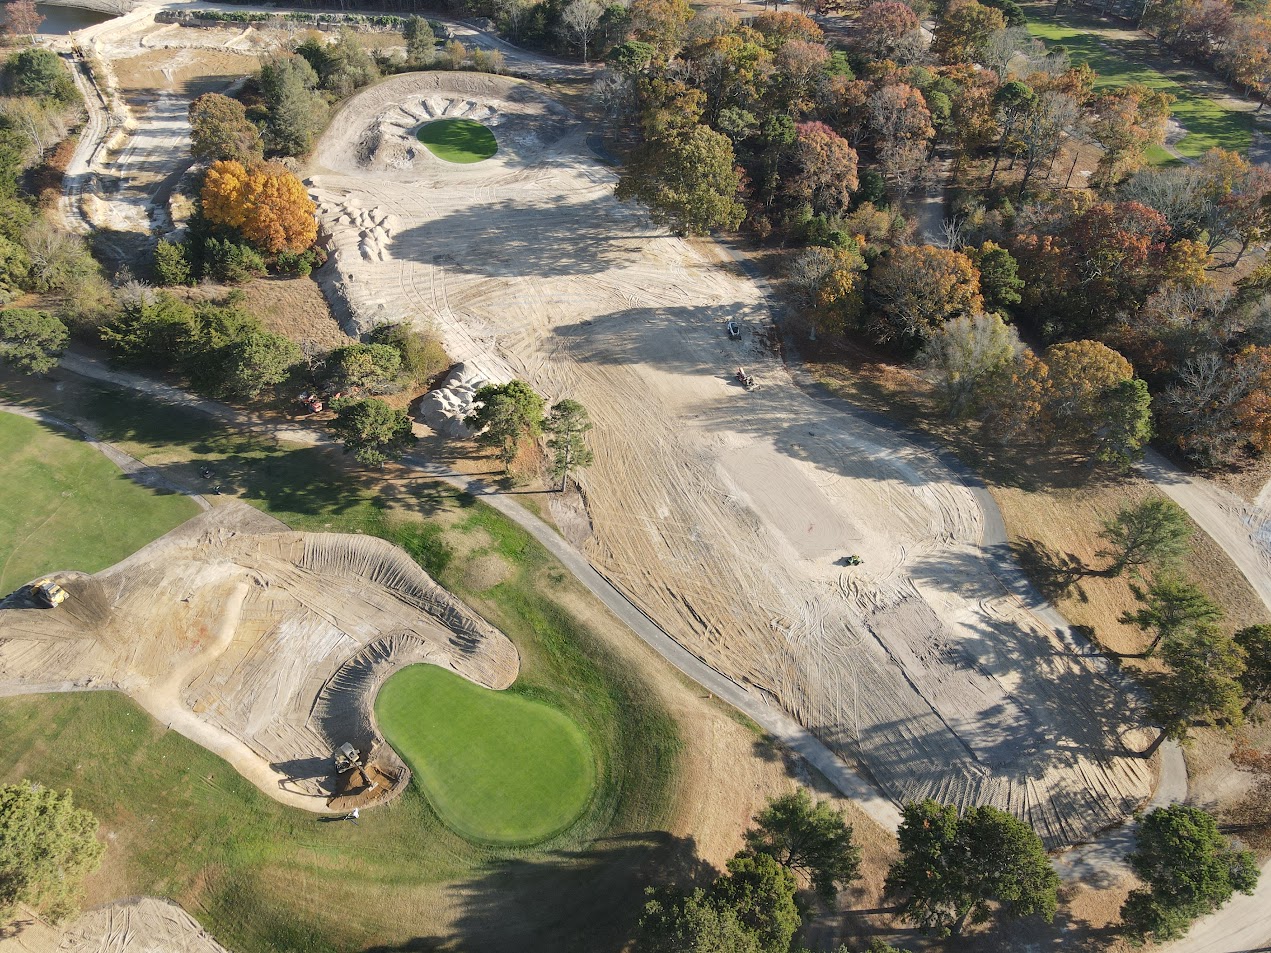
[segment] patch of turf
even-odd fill
[[[1250,114],[1229,110],[1193,88],[1193,74],[1168,67],[1162,57],[1159,66],[1146,38],[1140,42],[1100,36],[1097,29],[1070,23],[1037,4],[1028,8],[1028,30],[1049,45],[1061,44],[1067,49],[1074,64],[1086,62],[1098,75],[1095,88],[1140,84],[1168,94],[1174,98],[1171,108],[1173,115],[1188,133],[1174,145],[1183,156],[1195,158],[1215,147],[1246,153],[1250,147],[1253,122]],[[1162,164],[1176,160],[1163,149],[1155,149],[1147,156],[1153,164]]]
[[[189,497],[147,488],[127,477],[117,466],[85,441],[27,418],[0,412],[0,554],[0,596],[46,572],[63,569],[93,572],[110,566],[194,515],[199,509]]]
[[[497,151],[497,143],[494,135],[489,128],[477,121],[461,118],[444,118],[427,123],[417,131],[417,137],[436,156],[446,161],[465,164],[481,161],[492,157]]]
[[[586,604],[586,591],[528,534],[476,499],[430,478],[398,479],[392,500],[377,495],[331,451],[292,445],[225,425],[198,413],[111,388],[67,380],[54,391],[37,380],[5,381],[5,398],[91,424],[102,437],[156,468],[188,482],[206,465],[227,489],[298,530],[374,534],[402,546],[435,577],[508,635],[522,656],[521,674],[508,694],[550,705],[575,723],[590,743],[595,775],[594,794],[569,829],[532,848],[474,843],[455,834],[413,784],[393,806],[363,812],[360,825],[325,823],[272,802],[212,754],[162,727],[123,696],[107,692],[0,699],[0,783],[26,778],[74,792],[100,818],[109,846],[105,870],[90,880],[90,904],[140,894],[173,897],[224,945],[238,953],[264,953],[407,949],[523,950],[527,953],[620,953],[638,920],[646,872],[692,856],[692,843],[662,830],[679,766],[678,726],[639,679],[568,606]],[[465,586],[470,564],[495,550],[511,569],[500,584],[478,591]]]
[[[499,844],[530,844],[560,832],[576,820],[588,803],[595,785],[595,765],[589,742],[576,723],[549,705],[514,694],[489,690],[434,665],[413,665],[392,675],[381,688],[375,703],[377,722],[389,743],[404,757],[439,816],[464,836],[479,842]]]

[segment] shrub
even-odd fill
[[[164,286],[179,285],[188,285],[193,283],[193,273],[185,245],[173,243],[166,240],[162,240],[157,243],[153,255],[153,274],[157,283]]]

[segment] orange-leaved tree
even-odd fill
[[[202,191],[203,212],[209,221],[237,229],[247,241],[269,253],[302,251],[313,244],[317,236],[315,206],[302,183],[289,171],[277,164],[265,164],[248,169],[234,159],[213,162],[206,175]]]

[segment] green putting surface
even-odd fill
[[[567,828],[586,808],[596,782],[596,766],[586,734],[569,717],[548,705],[514,694],[485,689],[435,665],[411,665],[388,678],[374,702],[377,722],[386,739],[411,767],[414,777],[441,818],[461,835],[475,841],[497,844],[526,844],[540,841]]]
[[[98,571],[114,564],[199,512],[196,504],[186,496],[149,489],[130,479],[112,462],[86,442],[25,417],[0,412],[0,554],[0,596],[52,570]]]
[[[457,163],[473,163],[492,157],[497,151],[497,142],[491,130],[477,121],[460,118],[446,118],[427,123],[417,131],[417,137],[435,155],[444,160]]]

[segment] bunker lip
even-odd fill
[[[381,684],[371,707],[376,729],[405,763],[420,791],[443,824],[470,843],[497,848],[517,848],[541,845],[561,836],[585,818],[595,802],[600,770],[590,738],[568,711],[513,688],[495,692],[458,677],[443,666],[414,663],[395,672]],[[538,796],[545,808],[564,802],[570,804],[559,823],[535,828],[527,822],[525,835],[500,834],[491,829],[501,818],[494,813],[484,819],[474,817],[473,805],[486,806],[528,778],[531,783],[520,792],[528,797]],[[553,751],[523,752],[525,746],[534,746],[555,730],[563,761],[575,761],[576,774],[550,786],[532,783],[543,779],[529,776],[529,769],[552,759]],[[410,703],[443,695],[467,696],[486,711],[461,717],[451,710],[436,715],[427,725]],[[453,737],[440,740],[446,728],[460,724],[476,726],[473,734],[465,742]],[[499,720],[517,727],[500,739],[497,734]],[[511,776],[485,770],[497,765],[511,765]],[[483,763],[479,755],[486,750],[503,756]],[[519,756],[497,751],[501,745],[518,749]],[[490,716],[489,705],[507,709],[504,714]],[[388,705],[398,710],[385,713],[384,688],[388,687]],[[449,760],[445,764],[430,763],[430,757]],[[411,681],[441,682],[429,685],[406,684]],[[493,725],[496,733],[480,736]],[[439,750],[427,751],[431,740]],[[403,695],[411,696],[403,709]]]

